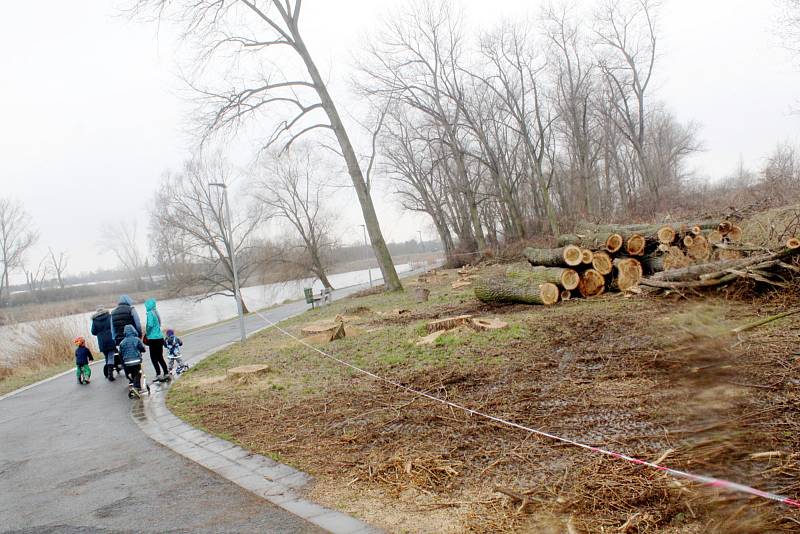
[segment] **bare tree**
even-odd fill
[[[119,221],[105,227],[102,234],[101,248],[112,252],[121,266],[136,283],[139,289],[143,289],[142,282],[145,266],[145,256],[137,241],[137,229],[134,221]]]
[[[462,33],[462,18],[449,1],[416,1],[408,4],[403,11],[386,20],[383,31],[368,51],[368,59],[361,68],[368,80],[360,85],[363,92],[373,97],[394,101],[425,115],[439,131],[439,144],[448,150],[452,164],[453,186],[463,198],[472,227],[472,235],[479,251],[487,248],[479,210],[479,178],[467,172],[466,150],[462,119],[463,109],[457,105],[459,79],[462,75],[459,66],[464,49],[464,37]]]
[[[596,33],[599,43],[603,48],[599,58],[599,65],[603,73],[609,92],[610,111],[609,118],[630,144],[635,154],[639,177],[649,191],[657,207],[661,198],[660,184],[648,165],[647,144],[647,110],[646,101],[651,83],[656,60],[657,38],[655,13],[657,4],[650,0],[609,0],[598,12],[599,27]]]
[[[48,247],[50,267],[55,275],[60,289],[64,289],[63,275],[67,268],[68,264],[68,256],[66,252],[62,251],[56,254],[51,247]]]
[[[265,162],[262,171],[256,179],[254,197],[266,207],[269,214],[289,223],[301,240],[304,253],[300,255],[303,264],[318,277],[325,288],[333,288],[327,276],[327,267],[330,250],[336,243],[330,238],[332,217],[327,196],[331,193],[327,181],[323,176],[324,161],[315,156],[309,146],[297,146],[282,155],[275,154]]]
[[[781,32],[787,47],[794,52],[800,52],[800,0],[780,0],[782,11],[782,16],[780,20]]]
[[[16,269],[21,267],[24,254],[38,241],[38,233],[31,229],[31,220],[21,203],[5,198],[0,198],[0,261],[2,265],[2,272],[0,278],[0,302],[4,302],[8,298],[10,285],[9,278],[10,273]]]
[[[226,218],[222,193],[209,183],[231,184],[230,171],[220,157],[210,160],[195,159],[187,162],[180,173],[165,176],[156,196],[155,208],[152,213],[153,227],[162,230],[167,239],[157,243],[164,247],[176,247],[173,251],[161,251],[162,254],[178,254],[192,262],[192,270],[185,270],[191,277],[174,279],[180,286],[174,289],[179,293],[198,289],[203,291],[200,299],[216,295],[223,295],[235,297],[233,261],[234,256],[240,282],[243,286],[251,277],[258,263],[253,244],[254,235],[266,218],[260,205],[252,205],[249,210],[238,209],[234,211],[238,216],[229,222]],[[249,312],[243,302],[244,313]]]
[[[402,286],[383,236],[365,177],[352,143],[326,83],[305,43],[300,28],[302,0],[137,0],[134,5],[134,13],[150,12],[160,16],[172,11],[185,26],[187,36],[201,36],[206,45],[205,58],[209,59],[217,53],[228,52],[237,57],[246,52],[269,54],[272,49],[288,50],[303,63],[306,75],[298,78],[284,76],[277,72],[261,76],[244,87],[221,91],[202,89],[210,110],[204,121],[207,135],[237,126],[250,117],[271,112],[293,110],[287,119],[280,122],[266,142],[265,147],[280,142],[285,150],[298,139],[311,131],[322,130],[333,133],[339,146],[339,153],[346,163],[359,203],[376,258],[388,290],[401,290]],[[316,118],[321,113],[325,120]]]
[[[34,270],[28,270],[23,264],[23,271],[25,275],[27,288],[30,293],[37,302],[40,300],[40,293],[43,287],[45,281],[49,273],[49,264],[48,266],[49,257],[45,256],[39,261]]]

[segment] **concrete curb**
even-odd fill
[[[243,448],[198,429],[185,422],[170,412],[166,405],[166,394],[170,385],[162,383],[151,383],[152,394],[133,404],[130,415],[145,434],[158,443],[212,471],[227,480],[287,511],[333,534],[381,534],[383,531],[341,512],[327,508],[303,498],[302,494],[314,479],[310,475]],[[237,342],[233,341],[221,345],[196,356],[187,357],[185,361],[195,364]],[[247,333],[248,337],[270,327],[269,324]]]
[[[336,534],[378,534],[382,531],[348,515],[325,507],[303,498],[302,493],[314,479],[310,475],[240,447],[195,428],[171,413],[164,402],[168,388],[154,383],[151,396],[135,403],[132,408],[132,417],[143,432],[156,442],[216,473],[220,476],[283,509],[329,532]]]

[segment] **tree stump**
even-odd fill
[[[416,287],[414,293],[416,302],[420,303],[425,302],[428,300],[430,294],[430,290],[426,288]]]
[[[448,330],[460,325],[466,324],[473,316],[467,314],[463,315],[445,318],[429,322],[426,326],[427,332],[432,333],[441,330]]]

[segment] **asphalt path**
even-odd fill
[[[141,432],[129,414],[131,402],[127,397],[127,381],[123,378],[110,383],[103,378],[101,365],[92,366],[92,383],[86,386],[78,386],[74,372],[50,380],[0,400],[0,532],[30,533],[51,532],[83,533],[152,532],[235,532],[304,533],[321,532],[317,527],[281,509],[152,441]],[[239,339],[239,323],[234,319],[183,336],[184,356],[189,361],[216,348]],[[301,301],[279,306],[261,313],[273,321],[283,320],[309,308]],[[246,318],[246,330],[251,333],[267,326],[261,318],[251,315]],[[364,287],[357,286],[334,291],[333,298],[339,299]],[[154,376],[148,355],[144,355],[146,375]]]

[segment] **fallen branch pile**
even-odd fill
[[[579,225],[576,234],[560,235],[557,249],[526,248],[523,253],[528,263],[512,264],[500,276],[496,273],[483,276],[475,281],[475,295],[483,302],[515,302],[550,305],[577,296],[588,298],[610,291],[631,291],[640,284],[663,289],[697,288],[719,286],[740,278],[747,278],[777,286],[786,286],[782,271],[799,272],[799,268],[782,260],[800,251],[800,240],[791,237],[782,250],[773,251],[741,244],[742,228],[728,221],[701,221],[654,225]]]

